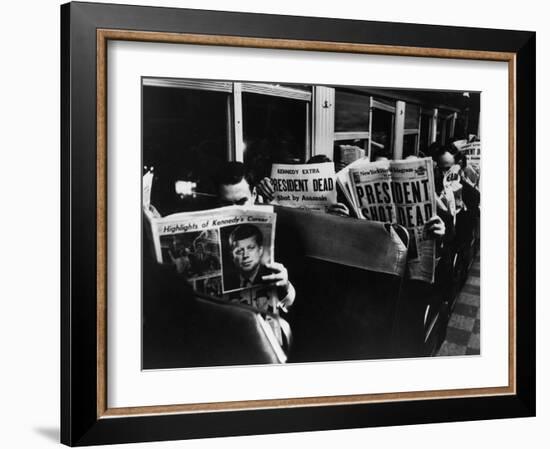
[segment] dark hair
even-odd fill
[[[428,147],[426,150],[426,155],[430,157],[435,160],[435,155],[440,151],[442,147],[443,146],[436,142],[432,142]]]
[[[456,152],[457,151],[453,151],[451,147],[447,146],[443,146],[439,145],[436,151],[432,154],[432,158],[435,162],[439,161],[437,160],[446,153],[448,153],[452,156],[454,157]]]
[[[467,164],[467,159],[465,154],[459,151],[454,155],[455,163],[460,165],[462,166],[466,166]]]
[[[256,242],[258,246],[263,246],[263,237],[261,232],[258,227],[251,224],[243,224],[238,226],[233,230],[229,236],[229,244],[231,248],[237,240],[238,241],[243,240],[251,237],[255,237]]]
[[[328,156],[321,154],[313,156],[307,161],[307,164],[312,164],[321,163],[332,162],[332,161]]]
[[[454,137],[451,137],[447,138],[445,145],[451,147],[449,146],[454,146],[454,142],[458,140],[458,139]]]
[[[453,144],[455,143],[451,143],[445,146],[451,154],[456,155],[459,151],[459,149]]]
[[[242,179],[246,180],[251,191],[252,191],[254,185],[252,176],[248,170],[246,170],[245,165],[241,162],[225,162],[220,165],[214,178],[214,182],[215,186],[218,191],[222,185],[234,185],[239,183]]]
[[[390,160],[392,159],[392,154],[389,149],[383,148],[372,148],[371,160],[376,160],[376,158],[381,157]]]

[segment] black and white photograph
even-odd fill
[[[209,231],[197,232],[190,232],[171,235],[166,235],[161,238],[161,244],[163,259],[169,261],[174,264],[177,273],[180,274],[190,281],[199,278],[215,276],[220,274],[220,255],[218,233],[214,230]]]
[[[481,179],[480,92],[277,83],[231,80],[142,77],[143,253],[143,368],[186,368],[209,366],[314,362],[480,355],[481,314],[480,287],[480,197]],[[227,334],[237,343],[229,347]]]
[[[271,261],[271,226],[267,225],[245,223],[234,226],[226,226],[220,230],[223,266],[223,284],[225,292],[262,285],[262,276],[271,275],[272,271],[267,266]]]

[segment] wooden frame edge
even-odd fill
[[[490,60],[495,61],[510,61],[515,55],[514,53],[476,50],[417,47],[396,46],[372,44],[344,43],[325,41],[315,41],[284,39],[258,38],[223,35],[214,35],[182,33],[123,30],[99,28],[97,31],[99,39],[165,43],[179,43],[199,45],[225,46],[289,50],[298,50],[386,55],[417,57],[431,57],[457,59]]]
[[[436,48],[413,47],[264,38],[254,38],[233,36],[123,30],[98,28],[96,32],[97,42],[97,164],[97,274],[97,418],[102,419],[129,416],[232,411],[356,404],[454,398],[515,395],[517,391],[516,364],[516,257],[515,251],[516,237],[515,233],[516,219],[516,109],[516,53]],[[497,61],[508,62],[509,78],[509,244],[509,386],[480,388],[391,393],[296,398],[150,406],[107,408],[107,361],[106,357],[107,303],[106,295],[107,271],[107,107],[107,40],[225,46],[353,53],[399,56]]]
[[[509,234],[508,251],[509,259],[508,263],[509,281],[508,285],[509,293],[509,324],[508,328],[509,336],[509,385],[513,387],[514,394],[517,394],[517,359],[517,344],[516,303],[517,299],[516,290],[516,272],[517,268],[516,257],[516,229],[517,225],[516,220],[516,197],[517,193],[516,184],[516,151],[517,147],[516,136],[516,54],[508,61],[509,111],[509,115],[508,119],[509,125],[508,129],[509,133],[509,216]]]
[[[107,333],[107,221],[107,103],[107,41],[102,34],[97,32],[97,102],[96,106],[97,122],[97,154],[96,159],[97,181],[97,214],[96,218],[97,234],[97,270],[96,274],[97,290],[97,334],[96,338],[97,344],[97,418],[101,417],[107,410],[107,362],[106,357],[107,343],[106,339]]]
[[[107,408],[99,418],[111,418],[131,416],[139,416],[165,414],[178,414],[201,413],[222,412],[244,410],[257,410],[285,408],[340,406],[359,404],[371,404],[385,402],[412,401],[475,397],[504,396],[515,394],[510,387],[491,387],[489,388],[445,390],[424,391],[416,392],[387,393],[356,395],[327,396],[262,400],[239,401],[149,406]]]

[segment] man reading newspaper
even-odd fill
[[[289,326],[279,315],[279,310],[286,311],[295,299],[295,291],[288,279],[287,271],[284,266],[273,261],[276,215],[271,206],[229,206],[209,210],[177,213],[164,217],[154,217],[150,219],[157,263],[174,264],[175,270],[192,288],[199,295],[246,306],[260,313],[271,328],[274,337],[283,348],[289,341]]]
[[[236,205],[245,206],[252,206],[256,203],[257,197],[257,193],[252,181],[250,174],[246,170],[244,164],[240,162],[229,162],[222,165],[215,180],[218,197],[219,202],[221,206]],[[294,302],[296,293],[294,288],[290,282],[288,276],[288,272],[284,265],[276,262],[265,263],[265,268],[271,272],[260,275],[261,281],[276,286],[279,299],[279,307],[286,311],[289,306]]]
[[[279,315],[279,310],[286,312],[295,300],[296,292],[288,277],[288,272],[284,265],[273,261],[276,216],[271,206],[254,206],[256,194],[242,163],[231,162],[224,164],[215,180],[220,208],[190,212],[177,213],[162,217],[158,214],[151,213],[150,208],[144,208],[148,219],[157,262],[174,264],[177,272],[186,279],[196,293],[248,306],[261,313],[283,348],[287,348],[290,341],[290,326]]]
[[[434,279],[436,249],[434,238],[444,234],[445,228],[441,219],[437,216],[432,163],[431,159],[417,159],[410,160],[369,162],[365,160],[350,165],[339,179],[343,188],[347,190],[358,216],[364,219],[385,222],[395,222],[407,228],[410,236],[408,265],[411,278],[432,283]]]

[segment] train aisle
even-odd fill
[[[468,278],[459,295],[453,312],[449,322],[446,338],[437,355],[439,356],[460,355],[480,355],[480,259],[479,252],[470,270]]]

